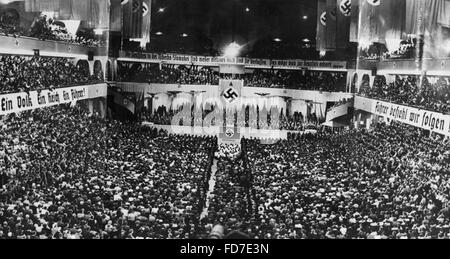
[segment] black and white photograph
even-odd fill
[[[178,240],[179,244],[170,248],[174,255],[226,255],[273,254],[275,248],[271,242],[278,240],[332,240],[450,239],[450,0],[0,0],[0,239],[93,240]]]

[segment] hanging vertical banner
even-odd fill
[[[336,44],[337,22],[337,9],[336,0],[327,0],[326,2],[327,18],[325,30],[326,39],[325,40],[326,49],[329,50],[335,50],[336,48]]]
[[[361,0],[360,5],[360,13],[359,30],[358,41],[363,48],[367,48],[374,42],[379,42],[379,13],[380,9],[379,7],[382,1],[386,0]]]
[[[405,24],[406,28],[405,29],[408,34],[423,35],[425,30],[426,10],[426,1],[434,1],[432,0],[406,0],[406,20]]]
[[[151,0],[144,0],[142,6],[143,21],[142,30],[142,37],[141,46],[144,47],[149,43],[150,43],[151,20]]]
[[[316,49],[321,52],[326,51],[326,41],[325,43],[326,38],[325,29],[326,29],[327,21],[326,0],[318,0],[317,17],[317,26],[316,45]]]
[[[90,11],[90,1],[84,1],[76,0],[72,0],[72,14],[71,19],[74,20],[81,20],[85,21],[90,17],[88,17],[91,12]]]
[[[25,11],[28,12],[38,12],[39,10],[39,5],[38,0],[25,0]]]
[[[46,11],[50,12],[59,11],[60,7],[60,0],[41,0],[39,1],[40,5],[40,11]]]
[[[90,14],[88,18],[87,23],[90,28],[104,29],[108,29],[109,27],[109,14],[110,16],[109,9],[109,1],[111,0],[87,0],[88,3],[89,1],[89,12]]]
[[[122,33],[124,38],[130,38],[131,33],[132,29],[132,1],[134,0],[130,0],[122,1],[124,0],[121,1],[122,9]]]
[[[336,47],[342,49],[343,49],[347,48],[349,40],[349,33],[351,18],[350,19],[351,13],[351,0],[336,0],[337,11],[336,14]]]
[[[380,9],[379,14],[379,21],[378,19],[379,29],[378,42],[386,44],[387,49],[391,51],[397,50],[399,48],[401,40],[405,30],[405,19],[406,2],[410,0],[383,0],[378,8]]]
[[[28,12],[52,12],[59,11],[60,7],[60,0],[25,0],[25,11]]]
[[[111,9],[110,14],[110,30],[116,32],[120,32],[122,29],[122,6],[121,4],[122,0],[110,0],[111,4],[110,9]]]
[[[138,39],[142,38],[143,13],[142,12],[143,0],[129,0],[123,2],[123,37],[129,39],[133,38],[134,39]]]
[[[61,20],[70,20],[72,16],[72,0],[60,0],[60,5],[59,16]]]
[[[441,1],[441,6],[437,9],[439,10],[438,17],[438,24],[444,27],[450,28],[450,0],[445,0]]]
[[[350,24],[349,41],[352,42],[358,42],[359,29],[360,9],[360,0],[351,0],[351,6],[350,4],[351,9],[350,14]],[[348,6],[348,3],[344,5]],[[341,5],[342,7],[342,3],[341,1]]]

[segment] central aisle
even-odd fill
[[[206,195],[206,203],[201,215],[200,216],[200,220],[202,220],[208,216],[210,203],[211,197],[215,189],[216,182],[217,164],[219,162],[215,158],[212,166],[211,169],[211,177],[209,181],[209,189]]]

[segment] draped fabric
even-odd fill
[[[88,27],[93,28],[102,28],[107,29],[109,26],[109,17],[110,19],[109,4],[110,0],[25,0],[25,12],[53,12],[57,13],[57,18],[61,20],[75,20],[86,21]]]
[[[349,0],[335,0],[336,2],[337,9],[336,14],[336,47],[342,49],[348,48],[347,47],[349,41],[350,19],[350,14],[351,10],[349,11],[347,6],[351,6],[351,1]]]
[[[337,23],[337,9],[336,0],[327,0],[326,4],[327,12],[327,19],[325,31],[326,33],[326,41],[325,39],[326,45],[326,49],[329,50],[334,50],[336,49],[336,45]]]
[[[50,12],[59,11],[60,5],[60,0],[41,0],[39,1],[40,5],[40,11],[46,11]]]
[[[150,0],[144,0],[142,8],[143,8],[143,16],[142,33],[142,37],[141,46],[144,47],[145,47],[147,43],[150,43],[151,20],[151,5],[152,1]]]
[[[423,52],[426,57],[434,58],[447,56],[450,52],[448,46],[450,43],[449,19],[450,7],[448,0],[406,0],[406,27],[405,31],[409,34],[413,34],[419,36],[423,39]]]
[[[443,0],[445,1],[441,1],[441,7],[439,7],[438,20],[438,24],[441,26],[445,27],[450,28],[450,0]]]
[[[187,93],[179,93],[181,94],[177,94],[173,99],[171,105],[172,110],[177,110],[183,106],[184,104],[188,104],[189,103],[193,104],[194,99],[192,95],[193,94]]]
[[[88,0],[89,4],[90,15],[91,16],[87,17],[87,21],[88,27],[93,28],[100,28],[107,29],[109,26],[109,0]]]
[[[64,20],[68,20],[72,18],[72,8],[73,10],[72,4],[72,0],[60,0],[60,6],[59,15],[60,19]]]
[[[60,0],[25,0],[25,11],[28,12],[50,12],[59,11],[60,5]]]
[[[317,26],[316,45],[316,49],[319,51],[326,51],[326,31],[325,33],[326,25],[326,16],[327,18],[326,11],[326,0],[318,0],[317,17]]]
[[[351,0],[351,5],[350,24],[349,41],[352,42],[358,42],[359,28],[360,10],[360,6],[359,4],[360,0]]]
[[[125,38],[132,39],[130,38],[138,39],[142,38],[143,12],[142,11],[143,0],[129,0],[123,7],[123,37]]]
[[[361,4],[361,12],[360,35],[362,43],[380,43],[385,44],[388,50],[396,50],[399,46],[405,30],[405,9],[407,0],[383,0],[379,1],[379,5],[371,5],[368,0],[364,0]],[[362,18],[364,17],[369,17],[366,19]]]
[[[369,47],[371,43],[379,41],[380,28],[380,24],[378,23],[379,19],[380,10],[379,6],[375,6],[370,4],[367,0],[360,0],[360,17],[361,17],[359,25],[359,41],[360,45],[364,48]]]
[[[406,2],[410,0],[384,0],[380,6],[380,34],[378,42],[386,44],[388,50],[396,50],[400,45],[401,40],[405,31],[405,16]]]
[[[306,101],[302,100],[293,100],[291,106],[291,114],[300,113],[305,117],[308,113],[308,104]]]
[[[39,10],[39,4],[38,0],[25,0],[25,11],[28,12],[38,12]]]
[[[445,0],[406,0],[406,32],[409,34],[423,35],[427,32],[430,32],[434,30],[437,24],[440,11],[440,7],[442,7]]]
[[[398,49],[405,32],[405,26],[407,2],[411,2],[408,0],[381,0],[377,1],[371,0],[352,0],[352,9],[350,31],[350,41],[355,42],[359,42],[362,47],[365,48],[369,47],[372,43],[378,43],[385,44],[388,50],[392,51]]]
[[[168,94],[164,93],[162,93],[157,95],[156,95],[153,100],[153,110],[155,111],[160,107],[166,107],[167,111],[169,111],[171,106],[171,99]]]
[[[206,93],[198,93],[193,96],[191,93],[180,93],[173,96],[169,94],[165,93],[157,94],[153,100],[153,109],[156,110],[160,107],[164,106],[168,109],[177,110],[181,108],[185,104],[190,103],[195,106],[195,109],[199,109],[201,110],[206,109],[206,104],[213,105],[217,105],[218,98],[211,99],[207,97]],[[246,107],[259,107],[260,110],[265,109],[269,112],[272,108],[276,108],[281,111],[281,110],[286,111],[287,107],[286,101],[281,97],[272,97],[266,98],[262,97],[258,98],[248,97],[242,97],[239,105],[231,106],[227,106],[232,110],[239,112],[243,111]]]
[[[110,30],[116,32],[120,32],[122,29],[122,9],[121,0],[110,0],[111,4],[110,21]]]

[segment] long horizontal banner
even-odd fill
[[[46,90],[42,90],[41,92],[33,91],[28,94],[25,92],[0,95],[0,115],[4,115],[14,113],[48,107],[66,103],[70,103],[82,100],[90,99],[107,96],[107,84],[96,84],[94,85],[89,85],[55,89],[54,91]]]
[[[269,68],[273,67],[282,68],[298,68],[324,70],[345,70],[347,67],[347,61],[318,61],[296,60],[281,60],[259,59],[253,59],[240,57],[234,58],[219,57],[197,56],[173,54],[140,53],[136,52],[121,52],[120,56],[121,58],[140,59],[156,62],[178,63],[185,64],[200,64],[214,66],[225,64],[229,64],[242,65],[250,68],[253,67],[265,67]]]
[[[391,103],[360,97],[355,97],[355,109],[364,110],[373,114],[385,117],[396,121],[441,134],[450,136],[450,115],[446,115],[439,113],[424,110]]]

